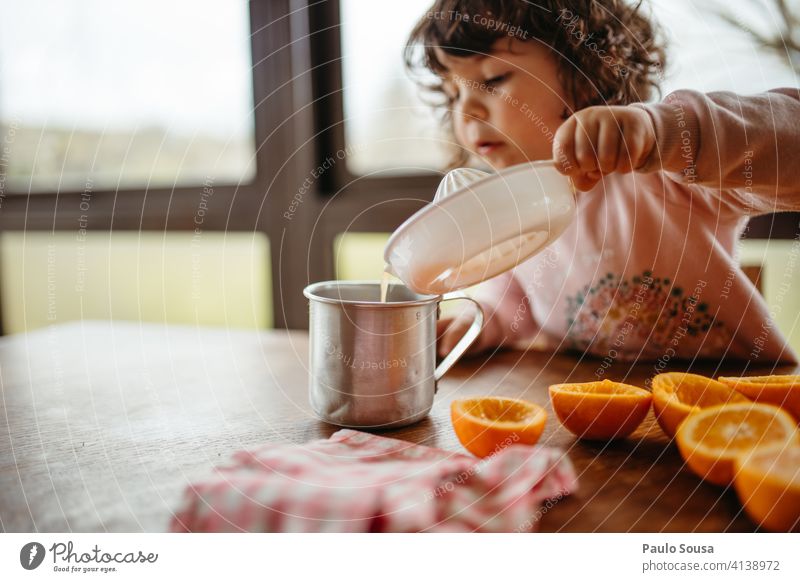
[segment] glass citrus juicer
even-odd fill
[[[441,182],[433,202],[415,213],[394,232],[387,243],[384,252],[387,271],[402,280],[405,285],[417,293],[439,295],[466,288],[505,272],[534,255],[560,236],[573,219],[576,211],[575,192],[570,180],[556,170],[553,160],[518,164],[492,174],[477,169],[461,168],[450,171]]]

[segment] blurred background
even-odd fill
[[[325,0],[318,2],[275,0],[0,0],[0,296],[2,332],[9,334],[80,319],[111,319],[252,328],[306,327],[306,303],[301,291],[307,282],[329,278],[378,279],[382,270],[381,249],[390,231],[431,198],[454,147],[404,71],[401,56],[407,33],[431,3],[427,0]],[[663,83],[664,95],[677,88],[753,93],[779,86],[797,86],[798,1],[746,0],[734,4],[696,0],[645,1],[667,34],[670,62]],[[786,284],[797,285],[798,216],[784,214],[757,219],[741,244],[741,261],[752,272],[794,348],[800,350],[800,295],[786,292]]]

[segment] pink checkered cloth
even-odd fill
[[[182,505],[169,524],[172,532],[411,532],[424,531],[457,532],[473,531],[502,532],[535,530],[546,500],[557,500],[576,489],[577,482],[573,466],[561,450],[543,446],[513,445],[482,461],[474,457],[353,430],[344,429],[325,440],[316,440],[304,445],[266,444],[254,450],[234,453],[232,465],[217,468],[209,479],[187,487]]]

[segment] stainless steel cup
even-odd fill
[[[380,283],[365,281],[328,281],[309,285],[303,292],[310,301],[310,355],[309,364],[310,386],[310,403],[315,413],[324,421],[343,427],[394,428],[414,423],[425,417],[431,409],[438,381],[474,342],[482,329],[484,316],[479,303],[460,293],[444,295],[420,295],[399,284],[390,284],[386,303],[380,303]],[[463,298],[477,306],[476,315],[469,329],[449,354],[436,367],[436,322],[440,312],[439,303]]]

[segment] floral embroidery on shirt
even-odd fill
[[[567,298],[567,337],[572,347],[597,353],[612,350],[620,352],[639,352],[644,345],[648,346],[647,354],[672,348],[676,353],[684,351],[684,355],[703,355],[718,351],[729,343],[731,335],[725,326],[714,318],[707,303],[701,300],[705,282],[701,281],[693,288],[685,289],[668,278],[654,277],[651,271],[647,270],[629,280],[609,272],[593,285],[587,285],[575,295]],[[692,347],[691,352],[678,349],[685,344]]]

